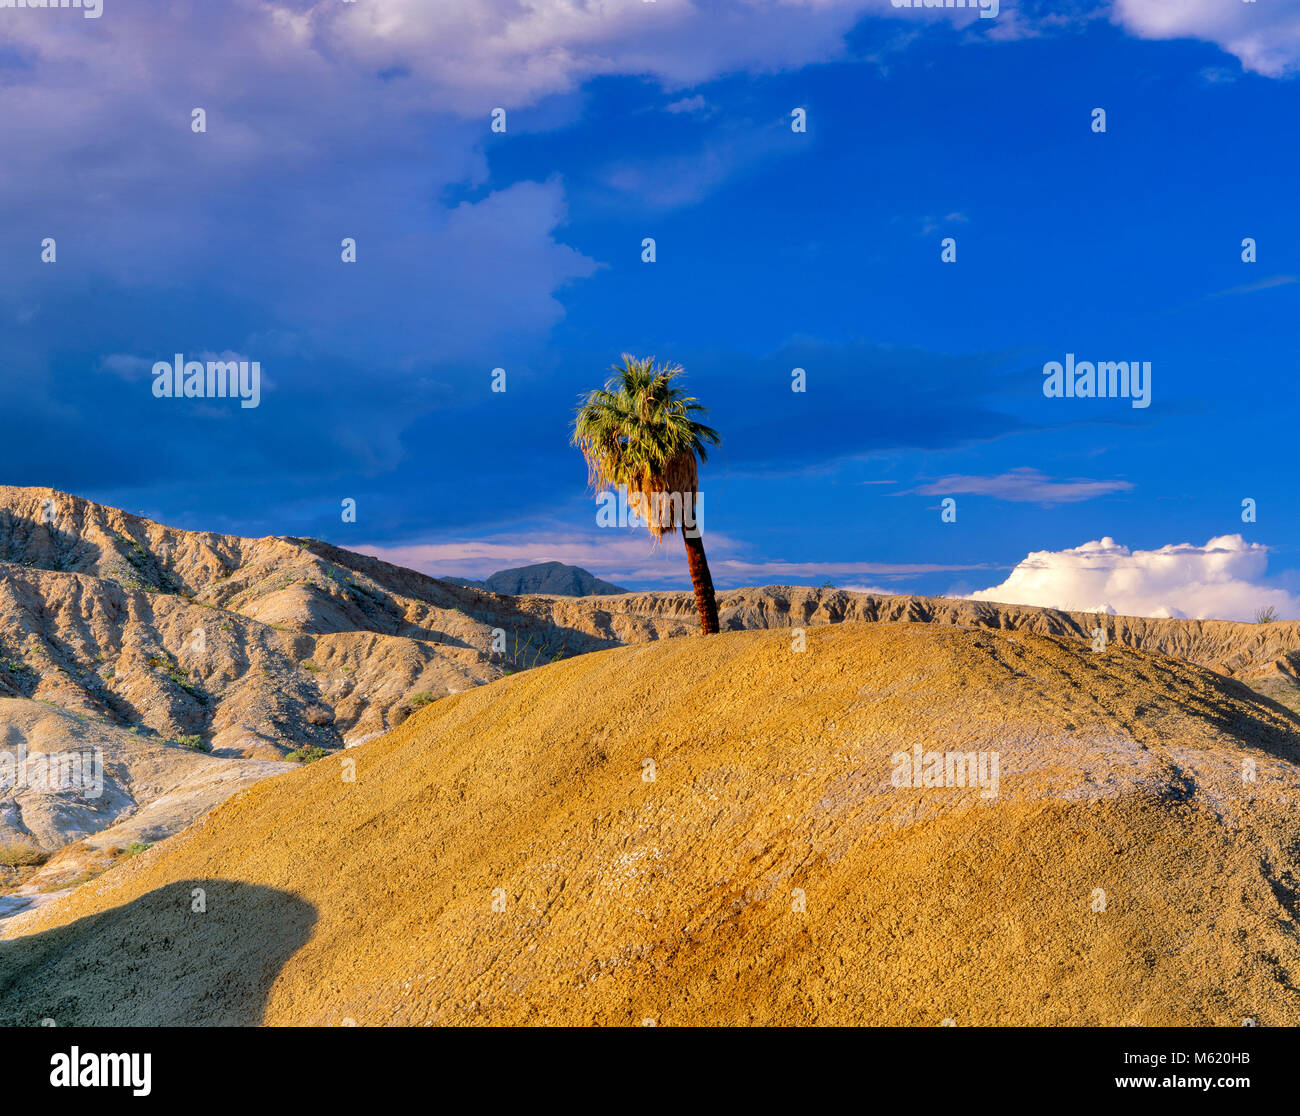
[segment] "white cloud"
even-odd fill
[[[665,111],[674,114],[688,113],[693,114],[703,112],[707,107],[707,103],[702,95],[697,94],[694,96],[680,99],[665,106]]]
[[[1241,74],[1230,68],[1221,66],[1210,66],[1202,69],[1200,73],[1201,80],[1208,85],[1231,84],[1236,82]]]
[[[943,225],[956,223],[960,224],[969,223],[969,218],[963,213],[958,211],[950,213],[942,217],[926,216],[922,218],[918,235],[930,235],[939,230]]]
[[[335,266],[341,236],[357,237],[365,268],[382,265],[421,301],[434,283],[452,292],[442,320],[428,331],[440,338],[478,306],[492,322],[503,302],[520,332],[548,328],[559,315],[555,292],[594,265],[556,242],[556,215],[563,213],[563,186],[503,185],[498,194],[452,215],[428,201],[455,185],[480,185],[486,180],[491,109],[509,107],[511,133],[547,126],[549,115],[519,110],[605,75],[643,76],[681,94],[671,110],[710,110],[693,87],[729,74],[777,72],[845,58],[847,37],[862,17],[873,16],[908,43],[927,28],[957,25],[982,38],[1010,19],[1011,7],[990,21],[970,9],[895,9],[888,0],[482,0],[469,3],[387,0],[381,4],[346,4],[333,0],[228,0],[220,4],[172,6],[163,24],[150,6],[117,5],[104,20],[41,18],[6,20],[5,112],[0,114],[0,211],[21,216],[0,220],[0,252],[19,260],[30,254],[32,220],[76,248],[79,269],[128,283],[172,284],[202,267],[242,294],[243,271],[294,261],[269,279],[277,312],[296,320],[303,310],[346,324],[351,273]],[[664,206],[692,201],[771,152],[776,130],[741,129],[680,164],[613,167],[606,182]],[[1276,12],[1279,2],[1119,0],[1116,17],[1142,35],[1218,33],[1224,25],[1300,44],[1300,17]],[[528,254],[528,267],[496,277],[501,293],[445,281],[476,265],[458,233],[520,206],[529,220],[509,232]],[[14,301],[13,314],[36,315],[17,304],[32,288],[25,275],[0,277],[0,297]],[[437,137],[417,179],[411,175],[412,136]],[[208,110],[208,132],[190,132],[192,107]],[[108,223],[104,212],[144,215]],[[459,332],[474,335],[477,319]]]
[[[402,545],[363,545],[351,549],[434,576],[464,576],[480,578],[502,569],[554,560],[582,567],[616,584],[651,583],[671,588],[689,585],[688,569],[680,536],[667,537],[659,547],[653,547],[644,530],[618,531],[590,530],[583,532],[540,527],[536,530],[495,533],[475,539],[436,541]],[[714,580],[721,586],[759,585],[780,582],[782,578],[853,580],[879,576],[892,577],[988,568],[987,564],[971,565],[852,562],[793,562],[781,560],[746,561],[733,556],[748,549],[733,538],[705,529],[705,539]],[[855,591],[882,593],[892,592],[857,584]]]
[[[102,358],[98,371],[111,374],[129,382],[143,380],[151,371],[154,361],[148,358],[125,353],[115,353]]]
[[[1206,298],[1214,298],[1254,293],[1292,284],[1297,282],[1297,277],[1292,275],[1276,275],[1251,283],[1234,287],[1207,295]]]
[[[1079,502],[1114,493],[1131,490],[1134,486],[1130,482],[1083,479],[1056,480],[1033,468],[1021,467],[996,476],[951,475],[940,478],[919,488],[917,492],[930,495],[947,495],[968,494],[989,496],[1008,501],[1038,503],[1047,505]]]
[[[1195,38],[1211,42],[1237,58],[1245,69],[1270,77],[1286,76],[1300,70],[1300,4],[1295,0],[1262,0],[1256,3],[1237,0],[1114,0],[1111,18],[1128,32],[1140,38],[1153,39]]]
[[[668,208],[695,203],[742,170],[790,149],[782,133],[746,121],[732,123],[715,133],[695,150],[669,158],[647,157],[610,166],[600,175],[606,185],[639,204]]]
[[[525,349],[564,315],[558,291],[594,272],[597,263],[563,243],[568,204],[562,180],[504,182],[491,193],[441,201],[453,188],[482,186],[486,178],[487,117],[460,119],[419,79],[383,78],[346,52],[332,50],[321,27],[352,6],[333,2],[286,15],[286,6],[252,0],[228,0],[219,5],[172,5],[163,24],[149,6],[118,6],[99,22],[47,17],[5,20],[0,75],[6,109],[0,113],[0,255],[15,261],[36,261],[34,232],[57,237],[60,254],[76,264],[71,276],[36,263],[0,273],[0,317],[21,314],[36,295],[70,299],[68,280],[172,289],[196,279],[229,299],[258,298],[267,312],[317,338],[328,352],[374,363],[435,351],[445,361],[478,351],[487,332],[509,333]],[[129,380],[139,369],[112,357],[99,370]],[[358,241],[358,264],[341,266],[342,237]],[[207,132],[191,132],[191,109],[207,111]],[[395,324],[388,332],[355,329],[361,319]],[[385,277],[382,285],[357,281],[366,274]]]
[[[781,560],[749,561],[725,559],[710,563],[713,569],[732,576],[728,580],[747,579],[743,584],[760,585],[773,578],[788,577],[810,578],[829,577],[852,577],[864,575],[891,576],[902,576],[961,571],[987,568],[987,564],[883,563],[859,562],[794,562]]]
[[[1009,20],[1011,5],[992,21],[968,9],[894,9],[888,0],[482,0],[469,3],[387,0],[381,4],[347,4],[332,0],[225,0],[221,4],[171,5],[163,22],[151,6],[118,4],[103,21],[53,17],[5,20],[4,112],[0,114],[0,255],[31,261],[32,227],[56,235],[87,280],[168,287],[199,273],[231,299],[244,297],[250,273],[265,280],[267,310],[305,326],[333,323],[335,350],[352,343],[351,316],[384,314],[419,329],[392,331],[394,353],[471,351],[485,329],[504,319],[525,343],[560,319],[564,284],[591,275],[596,264],[563,244],[564,183],[502,183],[495,193],[450,208],[437,202],[451,187],[484,185],[491,148],[488,113],[509,106],[511,134],[548,126],[555,112],[516,111],[605,75],[644,76],[680,97],[670,108],[696,111],[703,97],[694,87],[729,74],[777,72],[845,58],[847,36],[864,16],[877,16],[902,46],[933,26],[961,26],[982,39]],[[1118,0],[1114,17],[1139,35],[1195,34],[1223,40],[1264,72],[1281,72],[1300,55],[1300,1]],[[604,182],[660,207],[689,203],[775,151],[781,130],[738,127],[681,160],[609,167]],[[27,269],[0,274],[0,317],[32,322],[66,285],[60,271]],[[355,306],[352,281],[367,268],[392,276],[394,306]],[[474,235],[493,232],[522,264],[490,276]],[[361,262],[352,270],[338,266],[339,240],[357,237]],[[197,105],[208,110],[208,132],[191,133],[189,112]],[[105,374],[130,377],[129,366],[104,365]],[[367,361],[393,356],[366,350]]]
[[[675,0],[600,2],[589,0],[477,0],[473,3],[430,3],[426,0],[387,0],[382,4],[320,4],[312,11],[316,33],[336,49],[375,69],[402,63],[427,86],[441,107],[483,116],[495,106],[528,105],[550,94],[569,92],[589,78],[614,74],[648,75],[670,89],[688,88],[732,71],[771,72],[843,57],[845,36],[864,14],[919,17],[930,13],[899,12],[886,0]],[[969,22],[978,13],[954,13],[934,13],[957,22]]]
[[[1034,552],[1018,564],[1004,583],[969,595],[970,599],[1083,611],[1103,610],[1122,615],[1203,619],[1252,620],[1257,609],[1272,605],[1280,618],[1300,618],[1300,598],[1262,583],[1267,564],[1267,546],[1246,542],[1239,534],[1211,538],[1203,547],[1186,543],[1169,545],[1153,550],[1131,551],[1108,537],[1066,550]]]
[[[557,561],[581,567],[615,583],[640,582],[683,584],[690,581],[681,540],[675,536],[654,549],[646,532],[579,533],[539,530],[527,533],[494,534],[480,538],[400,545],[371,545],[354,547],[358,552],[434,576],[462,576],[481,578],[503,569],[550,561]],[[715,534],[709,541],[713,550],[725,550],[728,541]]]

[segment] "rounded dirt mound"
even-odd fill
[[[182,833],[38,912],[10,920],[0,951],[0,1023],[79,1023],[468,1024],[941,1024],[1299,1024],[1300,721],[1236,683],[1173,659],[1053,637],[908,625],[843,625],[796,631],[741,632],[653,643],[582,656],[435,702],[386,737],[249,788]]]

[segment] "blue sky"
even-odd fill
[[[602,530],[567,428],[579,393],[598,386],[624,350],[681,363],[725,442],[703,471],[705,541],[718,585],[833,584],[1158,614],[1246,617],[1263,604],[1300,616],[1300,535],[1287,452],[1298,417],[1290,364],[1297,348],[1300,1],[1210,0],[1001,5],[996,19],[960,11],[895,10],[887,0],[702,0],[419,3],[105,3],[99,20],[73,10],[0,10],[0,326],[3,483],[53,486],[192,529],[320,537],[437,573],[475,576],[533,560],[568,560],[631,588],[686,585],[680,546],[653,551],[644,530]],[[154,398],[150,368],[177,353],[260,361],[261,404]],[[1042,367],[1066,357],[1151,362],[1152,400],[1044,398]],[[357,263],[340,261],[341,238],[357,238]],[[1256,239],[1258,262],[1242,262],[1242,238]],[[493,108],[507,110],[505,134],[490,131]],[[957,262],[940,261],[943,238],[956,239]],[[806,369],[807,391],[790,391],[793,368]],[[44,237],[56,239],[57,262],[41,262]],[[657,262],[641,262],[644,237],[656,239]],[[495,367],[506,369],[506,392],[490,391]],[[193,108],[205,108],[207,131],[191,130]]]

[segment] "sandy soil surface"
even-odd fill
[[[1300,721],[1238,682],[1184,662],[1115,645],[1098,654],[1078,639],[929,625],[844,623],[810,628],[802,652],[790,632],[766,631],[656,642],[580,656],[434,702],[382,738],[242,790],[180,834],[47,905],[0,924],[0,1023],[424,1024],[939,1024],[1300,1024],[1300,828]],[[984,753],[983,785],[944,785],[946,754]],[[921,750],[919,787],[900,762]]]

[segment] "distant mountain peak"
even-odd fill
[[[536,595],[580,597],[624,594],[629,591],[596,577],[585,569],[555,561],[551,561],[497,571],[482,581],[449,577],[441,579],[456,584],[511,596]]]

